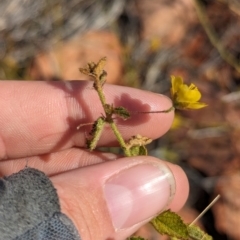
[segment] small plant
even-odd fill
[[[120,106],[115,107],[112,103],[107,103],[103,90],[104,84],[106,80],[107,73],[104,69],[106,62],[106,58],[101,58],[98,63],[88,63],[86,68],[80,68],[80,72],[93,78],[93,87],[97,92],[104,111],[104,115],[100,116],[93,124],[92,128],[89,134],[89,137],[86,141],[87,146],[90,151],[95,149],[106,124],[109,124],[116,137],[126,157],[127,156],[131,156],[148,155],[146,145],[150,143],[152,139],[139,135],[133,136],[127,141],[124,140],[115,123],[114,118],[119,117],[126,120],[131,116],[131,112]],[[207,234],[198,227],[192,223],[188,224],[184,223],[180,216],[170,210],[166,210],[153,219],[151,223],[160,234],[166,234],[173,240],[186,240],[190,239],[197,240],[209,240],[213,238]],[[187,85],[183,83],[183,79],[180,77],[171,76],[171,81],[172,85],[171,90],[171,94],[173,105],[168,109],[151,112],[137,112],[146,114],[155,113],[167,113],[176,109],[182,109],[186,110],[191,109],[198,109],[208,106],[204,103],[199,102],[201,97],[201,93],[194,84]],[[144,240],[142,237],[130,237],[129,240]]]

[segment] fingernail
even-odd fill
[[[144,220],[149,219],[165,209],[171,201],[172,198],[175,192],[175,180],[171,171],[166,165],[160,163],[155,165],[149,164],[137,165],[130,168],[126,169],[111,177],[106,181],[104,189],[105,196],[108,208],[115,228],[120,229],[128,228]]]

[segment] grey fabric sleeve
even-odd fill
[[[0,178],[0,240],[16,239],[21,240],[80,240],[80,237],[75,227],[70,219],[65,215],[61,213],[57,192],[56,191],[48,177],[41,171],[31,168],[26,167],[26,168],[15,174],[13,174],[8,177]]]

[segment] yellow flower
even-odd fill
[[[173,102],[175,108],[180,109],[199,109],[207,106],[207,104],[199,102],[197,101],[199,101],[201,97],[201,93],[200,92],[194,84],[190,84],[190,86],[183,84],[183,79],[180,77],[171,76],[171,84],[172,82],[171,94]]]

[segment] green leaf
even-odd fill
[[[105,123],[106,123],[104,118],[103,117],[99,117],[94,123],[92,129],[90,133],[91,137],[90,139],[87,139],[87,145],[88,149],[92,151],[93,150],[96,148],[97,143],[99,140],[103,130]]]
[[[132,236],[128,238],[126,239],[128,240],[146,240],[146,239],[139,236]]]
[[[113,113],[119,116],[124,119],[124,120],[129,118],[130,116],[130,112],[129,114],[128,110],[123,107],[117,107],[113,109]]]
[[[188,239],[188,235],[187,226],[182,220],[180,216],[175,213],[169,210],[163,212],[153,219],[151,222],[155,229],[161,234],[165,234],[171,236],[169,237],[173,237],[186,240]]]
[[[134,146],[130,148],[131,156],[147,156],[147,148],[144,146]]]
[[[189,236],[190,237],[195,240],[212,240],[213,238],[202,230],[197,226],[195,225],[189,225],[188,224],[187,229]]]

